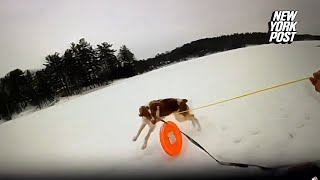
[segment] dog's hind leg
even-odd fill
[[[201,131],[201,126],[198,119],[194,117],[196,116],[192,115],[191,117],[193,124],[196,123],[198,127],[198,129],[196,130]]]
[[[179,122],[183,122],[187,120],[185,118],[182,114],[176,113],[174,113],[174,115],[175,119]]]
[[[191,121],[194,128],[197,124],[198,128],[198,131],[202,130],[201,129],[201,128],[200,124],[198,120],[193,114],[187,113],[182,114],[176,113],[174,115],[176,120],[179,122]]]
[[[187,117],[188,120],[189,118],[192,122],[193,127],[195,127],[196,124],[198,127],[198,129],[196,130],[201,131],[201,127],[198,119],[192,114],[188,114]]]
[[[145,138],[144,145],[143,143],[142,150],[144,150],[147,146],[147,144],[151,134],[154,130],[156,126],[155,125],[155,124],[148,123],[149,127],[149,130]]]
[[[134,136],[132,140],[135,141],[136,141],[143,129],[145,128],[146,124],[147,124],[145,119],[142,119],[142,123],[136,135],[137,136]]]

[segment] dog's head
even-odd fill
[[[139,116],[142,117],[146,117],[150,116],[149,109],[149,107],[147,106],[140,106],[139,111]]]
[[[187,104],[188,100],[186,99],[178,99],[177,101],[179,108],[180,111],[185,111],[189,109],[189,106]]]

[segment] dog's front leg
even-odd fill
[[[147,144],[151,134],[154,130],[155,128],[155,124],[148,123],[149,127],[149,130],[145,138],[144,145],[143,143],[142,150],[144,150],[147,146]]]
[[[193,120],[191,120],[193,127],[197,126],[196,125],[195,121]]]
[[[198,119],[192,114],[190,114],[190,116],[189,114],[187,118],[191,120],[192,122],[193,127],[195,127],[196,124],[198,127],[198,129],[196,130],[201,131],[201,126]]]
[[[160,113],[160,108],[158,105],[156,110],[151,112],[152,121],[151,119],[152,124],[156,124],[157,120],[158,120]]]
[[[137,136],[134,136],[132,140],[135,141],[136,141],[143,129],[145,128],[146,124],[147,124],[145,119],[143,117],[142,122],[142,123],[136,135]]]
[[[198,129],[196,130],[201,131],[201,127],[198,119],[193,116],[193,118],[192,122],[194,123],[195,121],[196,125],[197,123]]]

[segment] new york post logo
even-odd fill
[[[269,23],[269,31],[270,35],[269,42],[280,43],[285,44],[289,44],[293,42],[294,38],[297,33],[296,29],[297,21],[294,21],[298,12],[299,11],[274,11],[272,15],[271,20]]]

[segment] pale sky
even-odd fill
[[[28,69],[41,68],[46,55],[56,52],[63,53],[65,49],[69,47],[71,42],[76,42],[83,37],[94,46],[99,43],[106,42],[111,43],[116,50],[123,44],[128,46],[138,59],[148,58],[198,39],[240,32],[268,31],[268,23],[274,10],[299,10],[296,19],[298,21],[297,28],[298,33],[304,33],[320,35],[320,0],[314,0],[85,0],[0,0],[0,76],[4,76],[8,72],[16,68],[24,70]]]

